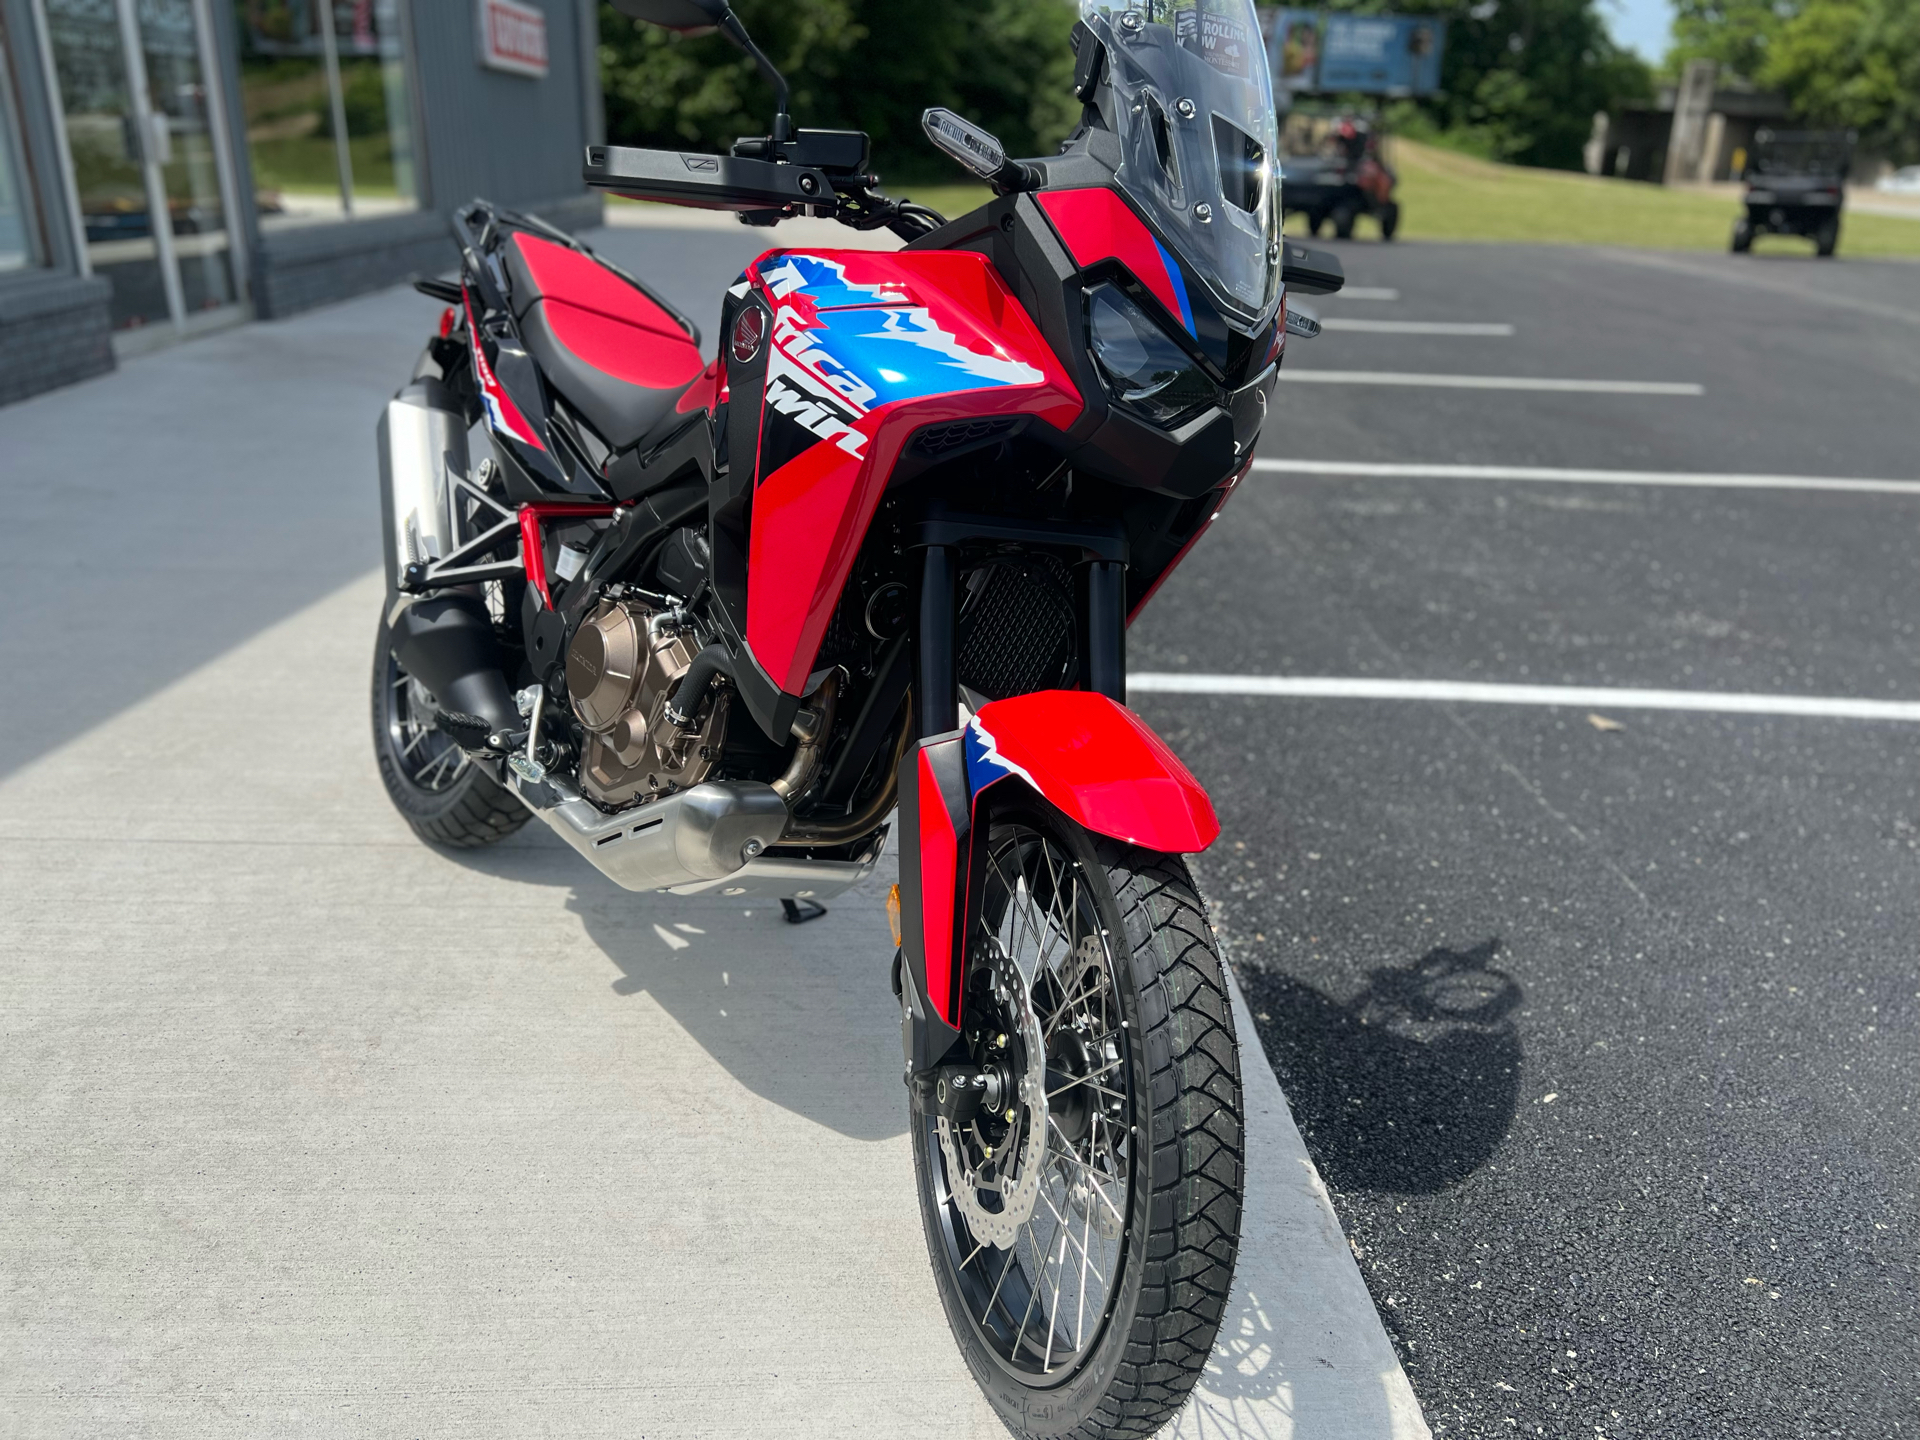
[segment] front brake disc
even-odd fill
[[[970,1146],[946,1116],[938,1117],[937,1130],[954,1201],[975,1239],[1002,1249],[1011,1248],[1021,1228],[1029,1221],[1037,1201],[1047,1144],[1048,1115],[1043,1036],[1027,984],[1012,959],[997,947],[992,966],[993,994],[1011,1020],[1012,1033],[1021,1043],[1023,1062],[1010,1108],[1017,1112],[997,1156],[983,1156],[980,1164],[969,1163]],[[988,1196],[998,1199],[998,1208],[989,1210],[983,1200]],[[992,1179],[986,1176],[991,1161]]]

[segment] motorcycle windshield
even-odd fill
[[[1081,0],[1081,17],[1106,47],[1113,94],[1114,121],[1123,155],[1118,184],[1199,274],[1222,311],[1252,331],[1271,319],[1277,307],[1281,274],[1277,113],[1253,0]]]

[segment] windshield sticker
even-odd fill
[[[1247,24],[1244,6],[1222,7],[1201,3],[1176,13],[1176,37],[1188,48],[1195,51],[1214,69],[1224,75],[1243,80],[1250,79],[1254,72],[1254,56],[1263,54],[1255,31]]]

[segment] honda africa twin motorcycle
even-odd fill
[[[1082,124],[1057,156],[1021,162],[957,115],[928,111],[928,137],[997,191],[990,204],[954,222],[879,193],[864,134],[793,128],[780,79],[721,0],[616,0],[626,14],[679,29],[718,26],[759,62],[780,95],[774,129],[719,156],[592,146],[585,179],[613,193],[739,212],[758,224],[805,213],[899,234],[902,251],[769,248],[724,295],[715,356],[692,319],[561,231],[476,202],[455,217],[462,278],[418,283],[448,306],[414,377],[387,407],[379,432],[388,583],[372,688],[377,759],[393,801],[426,840],[486,845],[537,815],[599,871],[630,890],[781,899],[794,920],[871,874],[898,815],[900,862],[892,984],[899,998],[919,1197],[939,1293],[970,1367],[1001,1414],[1025,1436],[1148,1434],[1178,1410],[1212,1348],[1236,1259],[1242,1185],[1240,1081],[1227,983],[1183,854],[1205,849],[1219,830],[1208,796],[1125,700],[1125,629],[1208,526],[1249,468],[1289,326],[1283,290],[1337,290],[1338,262],[1280,239],[1274,110],[1252,0],[1086,0],[1074,39]]]

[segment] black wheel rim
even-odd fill
[[[389,650],[380,691],[380,730],[399,780],[423,795],[439,794],[451,788],[463,776],[470,762],[468,755],[436,725],[440,709],[426,689],[406,673]]]
[[[1074,1376],[1096,1350],[1121,1289],[1131,1225],[1135,1114],[1129,1049],[1118,977],[1085,870],[1059,843],[1027,824],[997,828],[988,855],[984,902],[970,949],[998,945],[1022,973],[1046,1048],[1047,1143],[1031,1215],[1006,1249],[976,1238],[953,1188],[968,1178],[954,1175],[937,1138],[937,1119],[927,1120],[927,1168],[946,1261],[975,1330],[1004,1367],[1026,1385],[1049,1388]],[[1007,1022],[993,1012],[991,997],[969,991],[962,1030],[970,1049],[983,1050]]]

